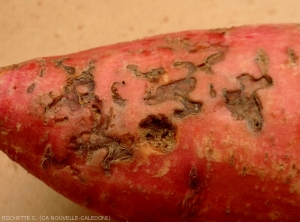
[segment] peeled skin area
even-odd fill
[[[13,160],[58,192],[77,203],[103,215],[109,215],[117,221],[294,221],[300,218],[300,116],[300,26],[292,24],[250,26],[204,31],[192,31],[163,35],[89,50],[69,55],[36,59],[0,69],[0,148]]]

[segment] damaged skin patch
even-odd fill
[[[35,82],[34,84],[33,82],[27,89],[27,93],[32,93],[34,90],[36,86]]]
[[[46,73],[46,64],[44,59],[38,59],[37,62],[39,63],[41,68],[40,69],[39,73],[39,77],[44,77]]]
[[[190,62],[183,61],[185,62],[176,62],[175,61],[174,66],[178,68],[183,68],[187,69],[188,72],[187,72],[186,76],[187,78],[193,75],[197,70],[197,68],[194,63]]]
[[[122,98],[120,94],[118,92],[117,85],[121,85],[119,84],[125,85],[125,83],[123,80],[121,83],[117,82],[114,82],[111,87],[112,96],[113,100],[113,102],[119,105],[120,106],[125,106],[126,104],[126,100]]]
[[[176,143],[175,136],[176,138],[176,128],[172,123],[165,115],[161,114],[159,115],[150,115],[148,116],[139,123],[139,133],[141,140],[148,142],[150,145],[164,153],[168,153],[172,151],[175,147]]]
[[[40,72],[39,76],[42,77],[44,77],[46,73],[46,69],[41,69]]]
[[[200,188],[200,183],[198,174],[197,169],[193,166],[191,169],[189,174],[188,187],[194,190],[199,190]]]
[[[69,121],[71,126],[79,115],[87,117],[85,120],[80,122],[86,129],[81,129],[77,132],[72,132],[67,147],[68,156],[64,159],[59,161],[55,158],[51,148],[51,144],[49,144],[41,161],[41,167],[46,171],[50,166],[59,167],[72,166],[73,161],[78,158],[88,161],[92,158],[94,153],[98,150],[102,149],[106,151],[106,154],[102,156],[103,160],[99,164],[103,169],[106,176],[112,174],[111,165],[124,162],[127,162],[133,158],[134,137],[130,135],[108,135],[106,130],[109,117],[102,113],[102,102],[94,92],[95,88],[94,72],[95,70],[94,61],[90,61],[85,69],[81,71],[77,70],[77,74],[71,75],[67,72],[68,77],[65,84],[63,93],[59,94],[51,92],[37,97],[36,101],[39,105],[39,113],[42,117],[45,124],[61,125],[68,126]],[[112,91],[115,98],[118,94],[116,89],[112,85]]]
[[[188,73],[187,76],[191,76],[193,74],[197,71],[202,71],[208,74],[212,74],[213,73],[212,66],[224,60],[224,53],[222,52],[217,52],[219,53],[215,53],[207,57],[205,61],[202,63],[198,65],[194,64],[195,63],[185,61],[181,62],[175,62],[174,65],[176,67],[182,68],[186,68],[188,69]]]
[[[69,75],[74,75],[76,71],[75,67],[69,66],[63,64],[64,59],[62,60],[55,61],[56,66],[63,68]]]
[[[226,108],[231,112],[232,116],[235,120],[246,120],[248,126],[252,131],[257,132],[261,132],[263,125],[263,118],[261,113],[262,107],[261,103],[258,96],[256,92],[260,89],[266,88],[272,85],[272,79],[268,76],[264,76],[259,79],[256,79],[248,74],[243,74],[237,78],[241,85],[241,89],[233,91],[228,91],[224,88],[223,94],[225,98]]]
[[[201,192],[200,185],[200,181],[199,177],[198,172],[195,166],[192,166],[190,170],[188,178],[188,182],[187,184],[189,189],[188,190],[182,203],[183,206],[185,210],[183,217],[184,222],[185,221],[192,218],[196,216],[199,210],[200,198],[200,190]]]
[[[213,65],[223,60],[224,58],[224,54],[220,52],[221,53],[216,53],[211,55],[207,57],[205,62],[197,66],[197,69],[205,72],[206,73],[213,73],[212,68]]]
[[[256,61],[259,67],[262,74],[264,75],[268,75],[269,59],[267,55],[263,49],[259,49],[259,50],[256,57]]]
[[[132,149],[134,141],[134,137],[129,134],[127,134],[120,136],[113,137],[101,135],[92,132],[92,133],[85,132],[80,135],[71,139],[71,143],[73,148],[76,152],[82,156],[86,156],[86,158],[94,152],[100,149],[106,149],[106,154],[101,164],[107,177],[108,175],[109,177],[112,173],[111,169],[111,165],[114,164],[131,161],[133,157],[133,149]],[[91,140],[92,136],[96,140]]]
[[[160,67],[161,68],[151,69],[151,70],[147,72],[143,72],[139,71],[137,66],[131,64],[126,67],[127,69],[132,71],[136,77],[140,78],[144,78],[152,82],[157,82],[161,75],[165,74],[165,72],[164,68]]]
[[[256,79],[252,76],[248,74],[243,74],[236,78],[240,84],[240,89],[232,91],[228,91],[225,89],[223,89],[223,94],[225,99],[226,107],[231,113],[233,118],[236,120],[246,120],[248,126],[250,130],[257,133],[261,131],[263,126],[263,117],[261,113],[262,105],[260,100],[256,92],[261,89],[267,88],[273,85],[273,80],[268,74],[269,59],[267,55],[263,49],[259,49],[255,60],[261,72],[262,78]]]
[[[154,105],[159,104],[165,102],[169,100],[174,100],[180,102],[184,108],[174,110],[174,116],[178,118],[183,118],[188,116],[197,114],[201,111],[202,103],[200,102],[192,101],[187,95],[195,89],[196,82],[196,78],[191,77],[197,70],[194,64],[190,62],[177,62],[173,65],[179,68],[183,68],[187,69],[187,74],[185,79],[178,80],[174,82],[165,85],[159,86],[154,94],[148,96],[144,99],[147,105]]]
[[[217,94],[215,89],[214,88],[213,84],[209,84],[209,88],[210,96],[211,98],[215,98]]]
[[[98,102],[98,97],[94,94],[95,84],[94,78],[93,74],[95,69],[94,65],[90,62],[88,69],[84,71],[83,71],[81,75],[72,77],[67,80],[67,84],[65,87],[65,95],[68,101],[69,105],[72,111],[73,110],[80,109],[80,106],[81,107],[92,102]]]
[[[130,161],[133,157],[133,150],[129,147],[115,140],[113,140],[113,141],[104,145],[103,146],[107,148],[107,154],[105,158],[104,157],[103,165],[106,175],[110,175],[111,174],[111,170],[110,168],[111,164],[114,164],[119,162]]]
[[[179,80],[169,84],[160,86],[156,91],[154,95],[144,99],[147,105],[154,105],[170,100],[176,100],[180,102],[183,106],[183,109],[179,109],[174,111],[174,116],[180,118],[196,114],[200,112],[202,106],[202,102],[195,102],[191,100],[188,96],[188,94],[194,90],[196,83],[196,79],[194,78],[189,78],[185,79]]]
[[[170,100],[179,102],[183,107],[179,109],[175,109],[173,115],[177,118],[183,118],[198,114],[201,110],[202,106],[202,102],[194,101],[189,98],[188,94],[194,90],[197,82],[196,78],[192,77],[197,71],[203,71],[206,73],[213,73],[211,67],[224,59],[224,53],[222,52],[211,54],[211,55],[207,57],[205,61],[199,65],[195,65],[194,63],[187,61],[178,61],[173,63],[174,67],[187,70],[186,78],[175,81],[165,85],[161,85],[156,87],[156,91],[152,92],[152,90],[147,91],[146,95],[144,100],[147,105],[157,105]],[[163,68],[153,69],[146,73],[142,73],[138,70],[136,65],[128,65],[127,68],[133,71],[136,77],[141,77],[150,79],[152,83],[156,83],[162,74],[166,73]],[[217,96],[216,93],[212,87],[211,90],[211,97]]]
[[[294,51],[295,50],[293,50],[289,48],[288,49],[287,51],[290,65],[293,66],[297,65],[299,58]]]
[[[42,161],[41,166],[44,170],[48,169],[49,167],[52,163],[53,155],[54,155],[51,149],[51,146],[47,146],[45,150],[45,153],[44,153]]]

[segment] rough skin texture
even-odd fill
[[[61,194],[81,205],[119,221],[294,221],[300,219],[300,67],[300,25],[263,25],[204,31],[190,31],[165,35],[103,47],[68,55],[36,59],[0,69],[0,148],[13,160]]]

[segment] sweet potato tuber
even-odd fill
[[[162,35],[135,41],[106,46],[68,55],[35,59],[0,69],[0,147],[8,156],[48,185],[71,200],[92,210],[120,221],[235,221],[294,221],[300,219],[300,85],[300,26],[295,24],[249,26],[205,31],[191,31]]]

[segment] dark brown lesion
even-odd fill
[[[118,85],[125,85],[125,81],[120,82],[122,83],[118,82],[114,82],[111,87],[111,91],[113,100],[113,102],[119,105],[120,106],[125,106],[126,104],[126,100],[123,98],[122,97],[118,92],[117,84]]]
[[[164,68],[160,67],[159,68],[151,69],[150,71],[144,72],[139,71],[138,66],[136,65],[130,64],[125,68],[132,71],[136,77],[140,78],[144,78],[152,82],[157,82],[160,77],[161,76],[166,73]]]
[[[226,108],[231,112],[232,116],[235,120],[246,120],[247,124],[248,124],[249,128],[255,132],[261,132],[263,125],[263,117],[261,113],[262,107],[260,100],[257,94],[258,90],[266,88],[272,85],[272,79],[268,76],[263,76],[258,79],[256,79],[248,74],[243,74],[236,79],[240,82],[240,90],[228,91],[224,89],[223,93],[225,100]]]
[[[148,116],[139,123],[139,133],[141,140],[145,141],[151,145],[158,150],[159,150],[164,153],[168,153],[172,151],[175,147],[176,141],[176,127],[165,115],[161,114],[157,115],[150,115]]]

